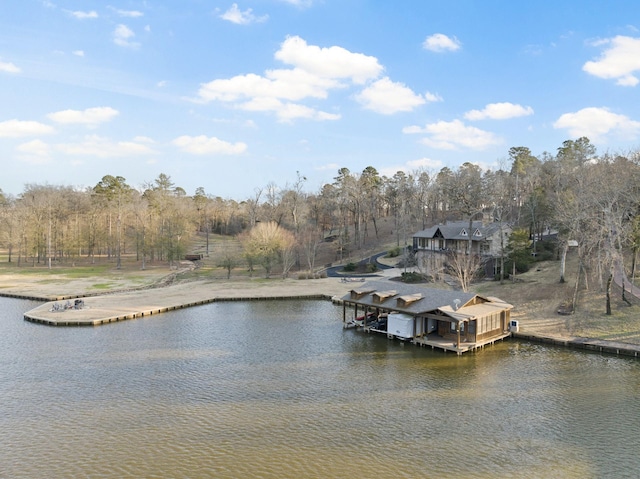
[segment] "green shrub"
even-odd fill
[[[555,255],[553,251],[544,250],[544,251],[538,253],[535,258],[536,262],[547,261],[553,260],[555,257]]]
[[[401,253],[401,249],[400,247],[396,247],[389,250],[386,255],[387,258],[391,258],[399,256]]]
[[[315,273],[305,272],[299,272],[297,277],[299,280],[316,279],[325,278],[327,277],[326,272],[319,272]]]
[[[368,273],[372,273],[377,271],[378,269],[376,265],[372,263],[368,263],[365,267],[365,272]]]
[[[356,269],[356,264],[352,262],[350,262],[343,267],[343,271],[348,272],[354,272]]]
[[[401,281],[405,283],[415,283],[427,281],[430,279],[428,277],[420,273],[414,272],[404,272],[402,273],[401,274]]]
[[[517,258],[515,262],[516,269],[516,273],[524,273],[530,270],[531,261],[528,258]],[[505,277],[513,271],[513,260],[509,260],[505,262]]]

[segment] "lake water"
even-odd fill
[[[57,328],[24,322],[21,315],[40,303],[0,297],[0,478],[293,478],[605,478],[640,477],[640,361],[509,340],[461,357],[403,344],[383,336],[342,329],[342,307],[319,301],[271,301],[218,303],[92,328]]]

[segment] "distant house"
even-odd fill
[[[481,296],[473,293],[426,288],[422,286],[384,281],[366,283],[342,297],[343,307],[343,321],[346,327],[355,326],[374,332],[386,333],[389,338],[396,338],[417,344],[461,353],[478,348],[509,336],[510,312],[513,306],[497,298]],[[352,306],[354,310],[352,319],[347,311],[347,306]]]
[[[512,231],[511,227],[508,223],[473,221],[470,229],[468,221],[457,221],[436,225],[413,234],[413,249],[419,262],[421,256],[447,252],[468,253],[471,238],[471,253],[479,255],[485,259],[485,270],[487,274],[495,274],[495,259],[501,256],[502,249],[506,247],[508,238]]]

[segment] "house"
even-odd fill
[[[342,297],[344,327],[360,326],[367,331],[384,333],[390,338],[396,338],[423,346],[428,346],[454,352],[458,354],[478,348],[509,336],[510,312],[513,306],[497,298],[481,296],[473,293],[428,288],[421,286],[383,281],[365,283]],[[346,307],[354,307],[353,317],[349,319]],[[365,318],[373,318],[368,322]]]
[[[472,253],[480,255],[484,259],[485,273],[492,276],[498,272],[495,259],[500,257],[507,244],[508,238],[512,231],[511,226],[506,223],[496,222],[484,223],[480,221],[473,221],[470,228],[469,221],[456,221],[437,225],[418,232],[413,235],[413,248],[417,261],[425,261],[425,256],[448,252],[468,253],[470,242]]]

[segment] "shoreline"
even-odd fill
[[[140,286],[106,292],[88,292],[79,287],[78,293],[50,294],[29,292],[30,288],[24,290],[0,291],[0,296],[26,300],[43,301],[42,305],[24,313],[24,320],[51,326],[93,326],[146,317],[164,312],[216,302],[229,301],[286,300],[314,299],[321,300],[331,300],[347,293],[351,286],[342,282],[337,278],[324,278],[313,280],[275,279],[265,280],[219,281],[203,280],[180,282],[163,286]],[[640,357],[640,345],[629,343],[545,332],[535,320],[529,320],[524,312],[518,315],[519,331],[511,333],[513,338],[546,344],[635,358]],[[51,311],[54,302],[75,300],[83,299],[85,308]],[[50,290],[55,285],[47,285]]]
[[[43,301],[43,304],[24,313],[24,320],[54,326],[70,326],[97,325],[145,317],[164,312],[216,302],[224,301],[320,299],[327,300],[345,295],[349,288],[337,278],[314,280],[282,280],[247,282],[221,282],[199,281],[182,282],[160,287],[149,287],[98,294],[80,293],[76,295],[43,295],[25,294],[16,292],[6,293],[0,292],[2,296]],[[69,302],[71,307],[73,299],[83,299],[84,305],[80,308],[65,308],[64,302]],[[58,307],[54,309],[56,302]]]

